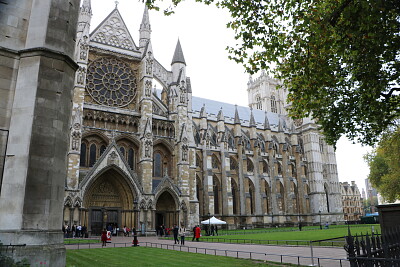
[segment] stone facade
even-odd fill
[[[190,227],[212,214],[227,221],[231,227],[297,223],[301,221],[309,224],[318,223],[320,213],[324,221],[335,222],[343,220],[341,200],[334,149],[326,144],[315,123],[310,119],[293,122],[286,115],[285,106],[286,92],[282,89],[274,90],[278,82],[263,74],[257,79],[249,81],[248,87],[250,108],[237,106],[192,96],[190,77],[186,77],[186,63],[179,40],[173,55],[170,70],[161,65],[153,56],[150,19],[146,8],[140,27],[140,39],[137,47],[116,7],[93,31],[89,33],[91,13],[90,1],[86,0],[82,4],[78,27],[75,59],[79,66],[75,79],[73,109],[70,130],[70,149],[68,155],[68,172],[65,191],[63,220],[66,225],[85,224],[93,235],[109,224],[132,227],[150,232],[160,225],[171,226],[176,223],[182,223]],[[154,89],[155,80],[162,89]]]
[[[351,181],[351,185],[347,182],[340,183],[342,198],[344,218],[347,221],[359,221],[362,216],[364,215],[363,208],[363,203],[360,192],[356,184],[355,185],[355,181]]]
[[[67,173],[65,157],[68,146],[69,120],[71,112],[72,90],[74,83],[74,76],[77,66],[74,60],[76,29],[80,0],[67,1],[45,0],[2,0],[0,4],[0,159],[1,188],[0,199],[0,239],[2,243],[18,246],[6,249],[6,253],[17,259],[27,258],[33,266],[40,262],[50,266],[65,266],[65,251],[60,225],[62,221],[62,208],[65,178]]]

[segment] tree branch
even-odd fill
[[[331,15],[328,20],[330,24],[331,24],[334,28],[336,24],[339,18],[339,17],[347,6],[349,6],[352,1],[353,3],[353,0],[345,0],[339,8],[334,11]]]

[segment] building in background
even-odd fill
[[[351,185],[347,182],[340,182],[341,191],[342,197],[342,204],[343,208],[344,218],[347,221],[359,221],[360,219],[364,214],[363,201],[361,197],[360,191],[355,183],[355,181],[351,181]]]
[[[326,143],[315,122],[310,119],[293,121],[287,117],[285,109],[286,93],[284,89],[275,90],[278,82],[264,73],[257,79],[250,79],[248,86],[250,108],[192,96],[192,84],[186,73],[186,63],[181,45],[178,40],[175,51],[157,51],[171,53],[172,61],[170,67],[165,67],[158,62],[152,50],[150,17],[145,7],[140,30],[140,40],[136,44],[116,7],[90,34],[91,6],[90,0],[84,0],[81,9],[78,28],[75,58],[79,66],[75,79],[73,107],[68,160],[68,174],[66,178],[63,222],[68,225],[78,224],[85,225],[92,234],[99,234],[101,229],[109,225],[135,227],[144,231],[153,231],[162,224],[168,227],[182,222],[188,228],[213,215],[224,220],[234,227],[302,223],[317,224],[321,218],[327,222],[343,221],[342,205],[334,149]],[[155,89],[156,84],[162,88]]]
[[[367,205],[368,213],[373,213],[377,212],[377,208],[376,207],[378,204],[378,193],[376,189],[372,187],[372,186],[368,178],[366,178],[365,181],[366,193]]]

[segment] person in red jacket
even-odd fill
[[[107,238],[107,233],[106,229],[103,229],[101,236],[102,245],[103,246],[101,247],[106,246]]]
[[[197,227],[195,229],[195,237],[197,242],[198,242],[200,237],[201,237],[201,230],[198,224]]]

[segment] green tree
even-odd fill
[[[365,158],[369,165],[370,173],[368,178],[373,186],[377,189],[384,198],[390,202],[400,199],[400,127],[397,127],[394,131],[385,133],[374,151],[366,155]]]
[[[334,144],[343,134],[352,140],[357,140],[365,144],[374,144],[379,138],[380,134],[390,126],[400,113],[399,102],[400,48],[400,5],[399,0],[250,0],[195,0],[207,4],[215,3],[219,7],[229,10],[232,20],[226,26],[234,30],[237,43],[227,48],[231,59],[244,65],[249,73],[254,73],[262,69],[271,71],[274,76],[282,80],[289,93],[290,109],[289,113],[294,118],[311,116],[317,119],[329,143]],[[144,0],[149,6],[157,9],[157,0]],[[173,7],[183,0],[172,0]],[[168,8],[165,13],[173,13],[173,8]]]

